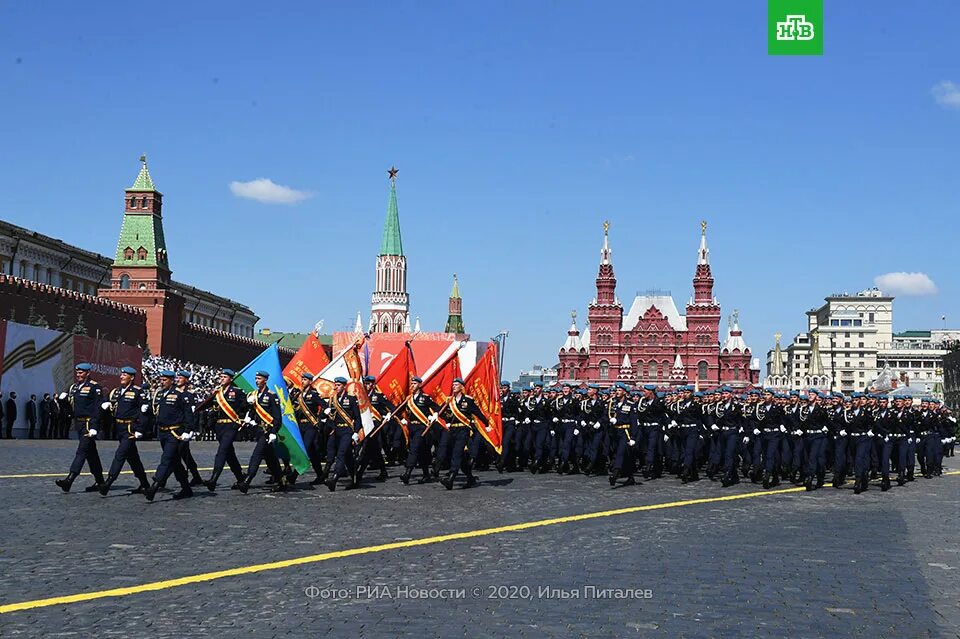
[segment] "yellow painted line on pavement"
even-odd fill
[[[158,591],[231,577],[270,571],[342,558],[447,542],[528,530],[560,524],[570,523],[656,510],[733,501],[805,491],[803,486],[785,489],[771,490],[638,506],[525,522],[502,526],[349,549],[299,557],[280,561],[245,566],[120,588],[88,592],[0,605],[0,614],[53,606],[78,603],[105,598],[127,596],[147,592]],[[943,475],[959,475],[960,471],[951,471]]]
[[[61,472],[59,473],[47,473],[25,474],[12,474],[0,475],[0,479],[42,478],[62,478],[67,473]],[[119,473],[122,475],[133,475],[132,471],[126,470]],[[210,471],[214,469],[210,468],[198,468],[199,471]],[[93,477],[88,473],[83,473],[78,477]]]

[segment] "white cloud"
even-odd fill
[[[885,293],[893,295],[912,296],[932,295],[937,293],[937,288],[934,282],[923,272],[892,272],[874,277],[874,284]]]
[[[297,190],[287,186],[277,184],[266,178],[260,178],[255,180],[244,182],[234,181],[230,183],[229,188],[235,196],[264,203],[281,204],[294,204],[313,196],[312,192]]]
[[[933,86],[931,92],[936,102],[942,106],[950,108],[960,108],[960,86],[951,81],[945,80]]]

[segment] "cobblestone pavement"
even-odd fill
[[[851,489],[771,494],[737,500],[688,504],[314,562],[135,594],[35,608],[0,615],[1,637],[186,637],[257,632],[256,636],[569,637],[577,636],[642,637],[960,637],[960,474],[915,482],[883,494],[876,487],[857,497]],[[256,488],[246,496],[227,490],[173,503],[166,492],[153,504],[122,489],[136,485],[131,475],[123,475],[108,498],[81,492],[90,478],[80,477],[73,492],[64,495],[49,478],[0,478],[4,515],[0,522],[0,605],[122,587],[365,546],[621,508],[761,492],[751,483],[727,489],[706,480],[684,486],[673,478],[612,490],[601,477],[481,473],[481,487],[447,492],[437,484],[403,486],[391,468],[391,479],[353,491],[301,490],[278,496]],[[0,475],[65,472],[74,451],[72,442],[0,442]],[[201,467],[210,467],[216,444],[200,442],[191,445]],[[155,467],[160,447],[152,442],[140,446],[147,468]],[[101,442],[101,457],[108,462],[116,445]],[[240,445],[241,460],[249,453],[250,445]]]

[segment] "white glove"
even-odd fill
[[[428,422],[432,423],[438,420],[436,419],[438,418],[436,413],[431,413],[428,417]]]
[[[143,404],[140,409],[142,413],[146,413],[148,412],[150,408],[149,405],[145,404]]]
[[[256,403],[256,399],[255,395],[250,394],[247,398],[247,402],[252,405],[252,404]]]
[[[559,418],[555,417],[553,417],[552,420],[553,423],[558,423],[560,421]]]
[[[96,429],[88,429],[87,436],[91,438],[96,436],[98,432]]]
[[[409,423],[407,419],[401,419],[400,422],[403,425],[408,425],[408,423]]]
[[[780,430],[782,433],[786,433],[787,431],[785,426],[783,425],[780,426]]]
[[[531,422],[530,418],[525,418],[523,421],[524,424],[530,424]]]
[[[191,406],[191,412],[196,412],[196,406]]]
[[[870,430],[868,430],[867,435],[871,437],[874,436],[872,429]]]
[[[719,431],[720,429],[720,427],[715,424],[714,424],[710,427],[712,431]]]
[[[109,401],[106,401],[101,404],[101,408],[104,410],[108,410],[112,407]]]
[[[357,433],[353,433],[351,440],[355,443],[359,442],[359,434]]]
[[[249,417],[250,416],[245,416],[243,422],[245,425],[249,425],[252,426],[256,424],[256,421]]]
[[[490,433],[491,433],[493,429],[489,426],[486,426],[485,428],[485,432]]]
[[[573,432],[574,436],[578,436],[580,433],[579,429],[574,429]]]
[[[676,421],[671,420],[670,425],[669,423],[668,427],[675,427],[678,425]]]
[[[825,425],[821,430],[822,433],[828,433],[829,431],[829,430]]]
[[[272,433],[270,433],[267,438],[267,442],[270,444],[274,443],[277,439],[277,435]]]
[[[596,430],[601,428],[601,424],[599,422],[595,422],[593,426],[594,429]]]
[[[143,435],[142,433],[138,431],[134,431],[134,433],[133,434],[135,439],[140,439],[144,436]]]
[[[744,445],[749,443],[749,437],[744,437],[743,440]]]
[[[585,427],[587,424],[588,423],[584,420],[581,420],[580,423],[580,425]]]
[[[555,436],[555,432],[554,430],[550,430],[549,432],[550,436]]]
[[[330,416],[333,414],[333,410],[332,409],[328,407],[329,408],[324,409],[323,413],[328,416]]]
[[[754,435],[757,436],[761,434],[761,431],[758,429],[754,429],[753,432]]]
[[[180,436],[180,440],[185,442],[189,442],[192,438],[192,433],[190,432],[185,432]]]
[[[631,439],[629,440],[628,441],[628,446],[632,447],[636,444],[635,440]]]
[[[945,444],[949,443],[949,440],[946,438],[945,438],[941,440],[942,445],[943,444]]]
[[[802,436],[803,432],[802,430],[797,430],[792,433],[796,436]]]
[[[617,423],[617,419],[615,417],[611,417],[610,419],[610,423],[611,425],[615,425]]]
[[[912,438],[907,438],[906,442],[911,444],[914,443],[914,439]]]
[[[670,440],[670,439],[669,435],[664,435],[664,440],[665,442]]]
[[[848,433],[844,430],[840,430],[839,433],[839,434],[841,437],[845,437],[847,434]]]
[[[884,442],[888,442],[890,441],[890,437],[889,436],[885,436],[883,439]]]
[[[66,392],[61,392],[58,397],[60,400],[64,400],[67,399],[68,396]]]

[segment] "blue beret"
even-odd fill
[[[346,384],[348,380],[344,377],[340,376],[336,376],[333,383]]]
[[[536,387],[543,388],[544,386],[543,382],[534,382],[534,387]]]
[[[464,380],[462,378],[458,377],[453,380],[453,383],[458,383],[462,385],[464,384]]]
[[[503,386],[510,386],[510,382],[506,380],[501,380],[500,385]]]
[[[92,369],[92,365],[88,363],[80,363],[76,365],[75,370],[84,371],[91,371]]]
[[[169,370],[163,370],[159,372],[160,377],[171,378],[175,377],[175,373],[173,371]]]
[[[232,369],[228,368],[224,368],[220,371],[222,375],[227,375],[232,377],[236,375],[235,371]]]
[[[637,390],[632,390],[631,393],[632,396],[637,396],[641,395],[641,391]]]
[[[137,370],[134,368],[130,366],[125,366],[120,369],[120,372],[126,374],[135,376],[137,374]]]
[[[657,392],[657,397],[660,398],[664,398],[666,395],[666,393],[662,392]]]
[[[366,382],[375,382],[376,380],[377,379],[373,376],[369,375],[363,377],[363,381]]]
[[[185,377],[186,378],[190,378],[191,374],[191,372],[186,370],[181,370],[176,372],[177,376]]]
[[[789,393],[789,396],[799,396],[800,394],[799,392],[795,390],[791,390]]]
[[[411,379],[412,382],[422,383],[422,378],[418,376],[413,376]]]
[[[696,391],[694,394],[695,397],[703,397],[704,395],[704,393],[700,391]]]
[[[852,393],[852,395],[853,398],[860,398],[864,396],[864,394],[860,392],[856,392]]]
[[[599,390],[601,385],[593,383],[592,384],[588,384],[588,388],[597,389]]]
[[[315,378],[314,377],[311,373],[307,372],[304,372],[301,374],[301,378],[306,380],[311,381]]]
[[[267,379],[269,378],[269,373],[265,371],[261,370],[257,370],[255,374],[257,376],[263,377]]]
[[[657,388],[656,384],[644,384],[643,387],[644,390],[652,391],[656,391]]]

